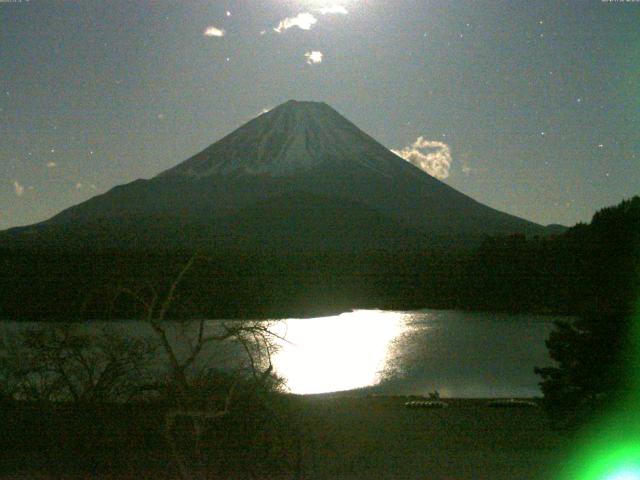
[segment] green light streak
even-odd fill
[[[565,480],[640,480],[640,321],[640,300],[635,309],[632,328],[634,350],[627,374],[632,378],[632,388],[627,397],[622,401],[604,418],[592,425],[579,440],[575,453],[566,465],[562,474],[558,479]]]
[[[614,475],[607,476],[605,480],[636,480],[640,479],[640,469],[628,469],[620,470],[613,474]]]

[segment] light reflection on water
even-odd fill
[[[284,320],[277,325],[276,332],[287,339],[279,341],[279,350],[272,359],[276,371],[287,380],[287,385],[291,392],[301,394],[319,393],[353,389],[374,385],[381,379],[381,373],[393,352],[393,341],[406,329],[405,320],[407,315],[400,312],[389,312],[374,310],[360,310],[335,316],[307,319],[296,319]]]
[[[443,396],[460,397],[507,397],[540,395],[539,378],[533,372],[533,367],[552,365],[545,344],[556,316],[517,315],[428,310],[405,312],[370,310],[358,310],[336,316],[302,319],[284,319],[269,322],[275,333],[285,338],[277,340],[280,348],[271,358],[275,369],[286,380],[289,391],[299,394],[333,392],[368,387],[374,392],[389,394],[426,394],[437,389]],[[234,370],[247,361],[237,345],[216,343],[203,350],[199,365]],[[132,337],[153,337],[154,333],[145,322],[125,321],[121,322],[89,322],[80,326],[84,329],[98,331],[104,328]],[[187,356],[197,330],[194,325],[172,326],[170,338],[180,356]],[[33,323],[5,322],[0,325],[0,336],[38,325]],[[220,320],[207,321],[207,329],[216,329]],[[158,360],[161,365],[166,365],[165,355],[161,354]]]
[[[498,314],[429,310],[406,312],[360,310],[331,317],[281,320],[279,333],[286,335],[288,342],[280,342],[281,350],[272,358],[278,373],[285,378],[291,393],[320,393],[371,387],[374,392],[392,394],[425,394],[438,390],[443,396],[462,397],[520,397],[540,395],[539,378],[534,373],[534,367],[552,365],[545,344],[556,317],[547,316]]]

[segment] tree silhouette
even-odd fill
[[[265,407],[265,394],[278,390],[282,382],[274,375],[271,354],[277,349],[274,340],[279,337],[272,331],[272,322],[258,321],[238,321],[178,320],[166,321],[167,314],[177,300],[181,284],[199,257],[196,253],[191,257],[176,276],[163,296],[152,284],[145,284],[136,290],[120,289],[114,301],[121,295],[128,295],[142,306],[142,319],[150,326],[169,365],[168,378],[164,385],[164,394],[170,405],[164,416],[164,436],[181,478],[187,480],[203,476],[206,468],[206,457],[205,446],[208,430],[231,413],[235,404],[250,396],[256,403],[255,408]],[[229,343],[234,344],[244,361],[230,372],[210,364],[212,352]],[[186,342],[175,341],[178,336],[184,338]]]
[[[155,349],[153,342],[138,338],[129,338],[116,328],[85,329],[79,324],[66,323],[30,327],[14,335],[4,337],[0,349],[0,375],[6,395],[18,400],[88,403],[130,400],[137,392],[147,376],[147,370]]]
[[[554,367],[536,368],[535,372],[542,377],[541,388],[544,395],[544,404],[555,429],[569,431],[573,431],[602,415],[630,394],[632,379],[632,356],[633,350],[631,330],[631,321],[629,316],[619,315],[591,315],[569,322],[556,322],[556,327],[546,342],[551,358],[559,364]]]
[[[538,368],[534,371],[542,377],[541,385],[545,404],[555,427],[561,429],[574,429],[583,425],[606,411],[630,393],[633,371],[633,340],[632,324],[634,300],[640,289],[640,197],[635,197],[612,207],[603,209],[595,214],[590,225],[580,225],[568,231],[561,240],[561,253],[579,252],[578,261],[574,262],[575,270],[567,272],[567,278],[575,283],[575,291],[581,298],[581,303],[589,309],[576,320],[557,323],[547,342],[550,355],[558,364],[554,367]]]

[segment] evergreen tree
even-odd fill
[[[541,388],[544,395],[544,403],[554,428],[561,430],[574,430],[596,418],[618,404],[631,393],[632,377],[632,353],[633,349],[630,317],[622,314],[585,316],[572,322],[557,322],[556,327],[546,342],[551,358],[557,362],[557,367],[535,368],[536,373],[542,377]]]

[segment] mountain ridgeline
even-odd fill
[[[151,178],[122,185],[68,209],[43,222],[0,232],[0,260],[8,273],[3,278],[12,287],[0,296],[0,317],[7,318],[129,317],[137,313],[133,304],[112,301],[118,288],[136,289],[145,284],[165,288],[188,259],[197,251],[201,256],[183,284],[181,298],[171,314],[237,317],[313,314],[356,307],[409,308],[424,306],[450,306],[459,301],[457,288],[466,268],[462,258],[488,238],[515,235],[543,237],[558,232],[483,205],[437,180],[390,151],[324,103],[290,101],[254,119],[191,158]]]
[[[479,243],[485,236],[516,233],[545,234],[544,227],[484,206],[427,174],[394,154],[324,103],[289,101],[251,121],[191,158],[149,180],[136,180],[70,208],[42,223],[8,232],[16,242],[40,247],[46,244],[78,248],[223,248],[249,250],[326,250],[330,251],[403,250],[419,245],[430,246],[470,245]]]

